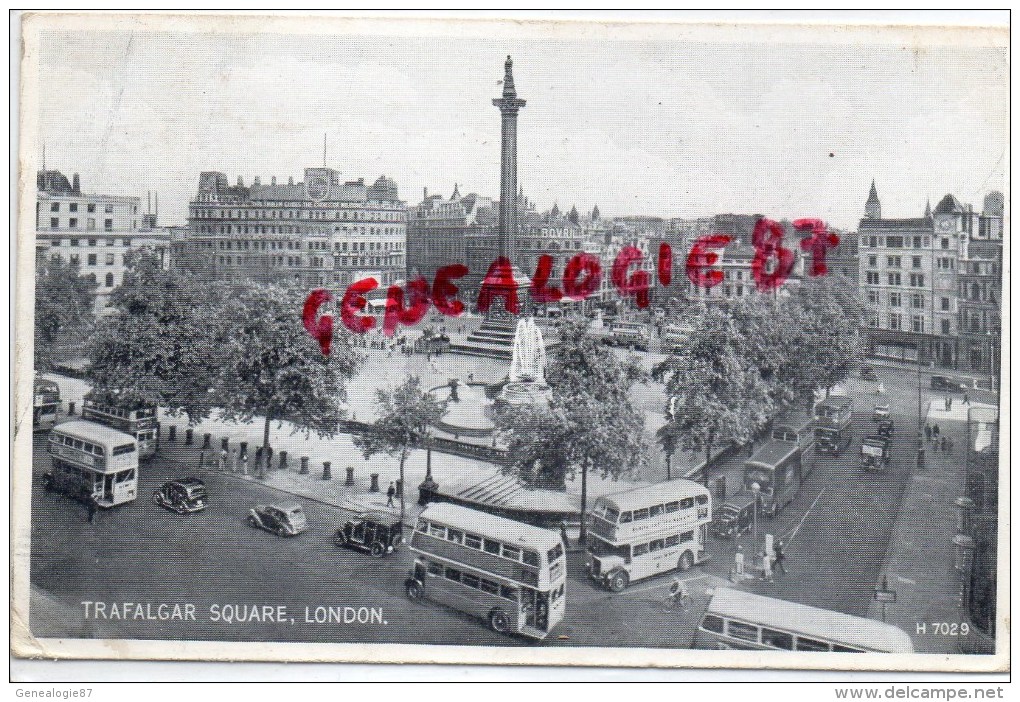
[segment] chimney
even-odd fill
[[[288,178],[288,185],[294,185],[293,175]]]
[[[253,185],[255,186],[259,186],[260,184],[260,178],[259,176],[255,176]]]
[[[73,194],[80,194],[80,181],[78,172],[73,174],[72,189]]]
[[[277,184],[277,180],[275,175],[271,177],[271,183],[272,185],[276,185]]]
[[[237,181],[237,187],[243,187],[244,185],[243,178],[240,176],[238,176]]]

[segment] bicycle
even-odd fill
[[[662,603],[663,611],[670,612],[676,610],[678,603],[686,613],[690,608],[691,602],[691,598],[689,594],[684,592],[669,592],[664,598]]]

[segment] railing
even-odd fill
[[[439,452],[462,457],[486,461],[499,465],[505,462],[508,454],[506,450],[499,448],[468,443],[442,437],[433,437],[427,442],[419,442],[413,447],[418,449],[429,448]],[[339,431],[348,434],[371,434],[375,429],[372,424],[353,420],[345,420],[340,423]]]

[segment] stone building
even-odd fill
[[[157,226],[157,215],[148,208],[143,213],[140,197],[82,193],[79,175],[74,173],[71,181],[58,170],[42,170],[37,173],[37,196],[35,212],[36,255],[41,260],[58,258],[79,266],[80,272],[96,281],[95,314],[100,315],[110,313],[109,295],[122,282],[125,269],[125,259],[129,251],[144,248],[150,249],[166,263],[169,235]]]
[[[325,287],[342,292],[351,282],[374,276],[383,292],[387,286],[405,281],[407,209],[393,180],[381,175],[371,186],[360,180],[342,180],[338,171],[326,167],[305,169],[303,182],[278,183],[274,176],[266,185],[257,176],[249,187],[240,176],[232,187],[224,173],[212,171],[201,173],[195,199],[190,202],[188,236],[173,245],[174,264],[212,278],[237,281],[260,280],[291,280],[308,287]]]

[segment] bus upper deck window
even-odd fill
[[[837,652],[848,652],[861,653],[866,652],[862,649],[861,649],[844,645],[832,644],[832,651]]]
[[[681,510],[689,509],[693,507],[694,503],[694,499],[691,497],[685,498],[680,500],[679,506]]]
[[[695,500],[698,505],[702,505],[707,504],[709,500],[709,496],[704,494],[700,494],[695,497]]]
[[[501,545],[498,541],[494,541],[489,539],[485,539],[484,544],[484,550],[489,553],[499,555],[501,549]]]
[[[427,533],[428,529],[428,521],[424,519],[419,519],[417,523],[416,530],[422,533]]]
[[[632,520],[632,514],[629,510],[621,513],[619,521],[621,524],[626,523],[630,523]]]
[[[756,625],[733,621],[728,621],[727,634],[732,637],[748,641],[757,642],[759,630]]]
[[[613,523],[617,522],[619,515],[618,511],[608,507],[605,510],[605,518],[609,521]]]
[[[638,510],[634,510],[633,515],[634,521],[644,520],[648,518],[648,508],[643,508]]]
[[[799,636],[798,635],[797,640],[796,650],[809,651],[829,651],[830,649],[829,643],[805,637]]]
[[[537,567],[540,565],[539,556],[537,552],[529,551],[525,550],[522,555],[522,559],[524,563],[530,566]]]
[[[515,561],[520,560],[520,549],[512,546],[507,545],[503,545],[502,549],[502,553],[503,557],[510,559]]]
[[[663,512],[663,505],[656,505],[649,508],[649,516],[652,517],[660,516]]]
[[[469,533],[465,533],[464,540],[464,545],[474,549],[482,549],[482,538],[478,536]]]
[[[678,511],[679,507],[679,503],[677,501],[673,501],[665,504],[664,508],[666,513],[670,513]]]
[[[793,636],[787,633],[774,630],[767,628],[763,628],[761,636],[762,638],[762,643],[771,647],[786,650],[793,650]]]
[[[702,618],[701,627],[707,631],[723,634],[723,620],[715,615],[707,614]]]
[[[447,540],[461,544],[463,541],[463,532],[452,528],[447,529]]]

